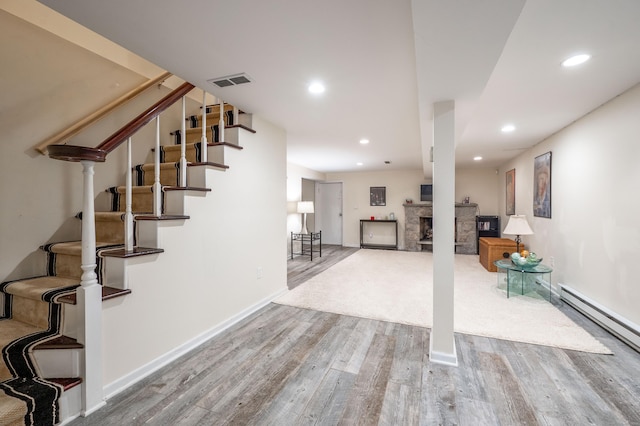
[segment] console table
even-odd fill
[[[548,298],[550,302],[552,294],[551,289],[551,280],[550,275],[553,270],[551,267],[541,264],[531,267],[516,266],[510,259],[503,259],[493,262],[498,269],[498,289],[503,282],[506,286],[507,299],[509,297],[511,288],[517,289],[521,295],[533,292],[537,292],[545,289],[548,293]],[[546,274],[547,278],[546,282],[549,283],[549,289],[540,284],[539,280],[544,280]]]
[[[360,248],[370,248],[387,249],[391,249],[398,250],[398,225],[397,220],[372,220],[360,219]],[[367,243],[364,242],[364,228],[365,224],[375,224],[377,223],[384,223],[388,224],[390,223],[395,225],[395,239],[393,244]]]
[[[313,254],[318,253],[321,258],[322,247],[321,238],[321,231],[317,232],[318,233],[311,232],[307,234],[301,233],[297,233],[291,232],[291,259],[293,259],[294,255],[309,255],[311,260],[313,260]],[[294,253],[294,241],[300,241],[301,249],[300,247],[300,252]],[[314,249],[315,246],[318,249]]]

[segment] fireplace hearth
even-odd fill
[[[431,250],[433,242],[433,209],[431,204],[405,204],[405,249],[408,251],[414,251]],[[465,254],[477,254],[476,221],[477,204],[455,204],[455,241],[456,253]]]

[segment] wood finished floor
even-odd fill
[[[456,334],[459,368],[429,363],[429,329],[270,304],[265,308],[109,401],[107,406],[87,418],[76,419],[71,425],[305,425],[640,425],[640,355],[566,305],[559,306],[565,313],[613,350],[615,355],[598,355],[461,334]],[[313,276],[314,268],[300,265],[290,260],[290,277],[298,281],[301,267],[307,277]],[[334,257],[345,257],[354,251],[335,248]],[[316,262],[318,270],[326,269],[326,262]],[[323,258],[330,253],[323,248]]]

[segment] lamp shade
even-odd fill
[[[525,215],[511,215],[506,227],[503,233],[507,235],[530,235],[534,234],[527,221]]]
[[[300,213],[314,213],[314,205],[312,201],[301,201],[297,203],[297,212]]]

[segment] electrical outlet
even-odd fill
[[[369,233],[369,238],[372,239],[373,237],[373,233]]]
[[[262,267],[258,267],[257,270],[257,279],[261,279],[263,276],[263,269]]]

